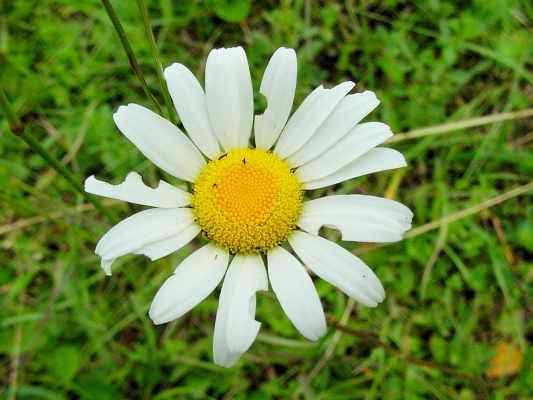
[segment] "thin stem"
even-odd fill
[[[315,344],[311,342],[288,339],[270,334],[264,333],[260,333],[257,337],[258,341],[272,345],[281,346],[292,348],[311,348],[315,346]]]
[[[16,396],[17,392],[19,371],[21,358],[21,343],[22,329],[21,325],[17,325],[15,329],[14,340],[14,347],[13,356],[11,362],[11,371],[9,377],[9,388],[7,392],[9,400],[16,400]]]
[[[58,219],[62,219],[68,216],[86,212],[95,209],[92,204],[85,203],[65,210],[48,213],[44,215],[39,215],[29,218],[16,221],[12,223],[0,226],[0,235],[4,234],[38,224]],[[115,200],[103,200],[102,204],[107,207],[116,206],[124,203],[122,203]]]
[[[309,386],[319,373],[325,368],[327,364],[334,355],[336,347],[341,339],[343,334],[342,330],[338,329],[334,334],[321,358],[315,364],[311,371],[305,376],[302,375],[299,380],[300,384],[298,388],[293,394],[293,398],[298,398],[300,394],[304,392],[305,388]],[[355,301],[350,297],[341,317],[340,324],[343,325],[347,323],[355,307]]]
[[[107,217],[110,221],[114,222],[115,218],[99,201],[86,193],[81,183],[81,180],[50,154],[44,146],[38,141],[23,127],[21,123],[15,115],[4,91],[2,87],[0,87],[0,105],[7,117],[10,130],[14,135],[22,139],[31,148],[41,156],[44,160],[70,183],[72,187],[86,199],[93,204],[96,209]]]
[[[376,334],[371,332],[353,329],[341,323],[331,316],[327,316],[328,322],[336,328],[336,329],[348,334],[368,341],[390,353],[403,359],[409,363],[434,369],[453,375],[459,378],[465,379],[479,386],[486,386],[487,384],[485,380],[476,376],[458,371],[450,366],[429,361],[410,356],[405,354],[400,350],[389,344],[379,339]]]
[[[161,92],[163,95],[169,118],[176,125],[178,121],[176,111],[172,103],[165,81],[163,74],[163,70],[157,45],[151,28],[147,6],[145,0],[137,0],[137,4],[142,18],[145,30],[150,46],[151,53],[154,60],[157,77],[160,87]]]
[[[149,89],[146,81],[138,63],[124,29],[112,5],[109,0],[101,0],[109,17],[110,18],[122,44],[123,48],[126,53],[129,63],[134,73],[138,78],[145,93],[152,101],[158,113],[162,115],[162,110],[156,98]]]
[[[406,239],[415,237],[427,232],[438,228],[469,216],[478,213],[483,210],[487,209],[533,190],[533,181],[515,188],[504,193],[484,201],[478,204],[473,206],[448,215],[438,220],[417,227],[408,232],[405,236]]]
[[[387,143],[393,143],[432,135],[436,135],[458,130],[485,125],[502,121],[533,117],[533,108],[513,112],[497,113],[481,117],[480,117],[428,127],[415,129],[405,133],[400,133],[395,135],[388,140]]]
[[[442,218],[422,225],[414,228],[405,234],[404,239],[409,239],[439,228],[444,225],[457,221],[504,202],[533,190],[533,180],[525,185],[519,186],[506,192],[473,206],[450,214]],[[382,243],[380,244],[370,244],[354,250],[352,252],[357,255],[366,253],[393,243]]]

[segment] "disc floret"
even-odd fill
[[[260,149],[235,149],[209,162],[199,175],[194,185],[192,201],[193,211],[199,224],[207,238],[233,253],[248,253],[265,251],[279,245],[295,227],[302,208],[302,185],[287,163],[274,154]]]

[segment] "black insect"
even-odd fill
[[[226,157],[227,157],[228,154],[226,153],[218,157],[218,160],[220,160]]]

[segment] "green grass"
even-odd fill
[[[531,397],[531,315],[533,231],[531,192],[394,245],[373,249],[361,255],[382,280],[387,292],[386,302],[376,309],[350,305],[346,297],[324,281],[315,280],[327,314],[338,320],[346,313],[344,325],[365,335],[338,334],[331,323],[327,336],[317,344],[306,342],[289,323],[271,292],[258,295],[257,319],[263,323],[261,337],[234,369],[222,369],[212,364],[211,345],[217,301],[215,294],[177,322],[155,328],[146,313],[157,288],[193,246],[152,264],[138,255],[118,260],[112,278],[104,278],[93,250],[97,239],[111,226],[104,216],[88,208],[76,213],[72,208],[85,202],[44,160],[9,132],[4,113],[0,122],[0,260],[0,365],[1,399],[128,399],[223,398],[256,399],[301,397],[323,399],[514,399]],[[163,66],[179,60],[201,76],[206,55],[212,46],[244,45],[249,58],[256,92],[270,54],[281,45],[297,48],[299,61],[298,102],[316,85],[350,79],[357,81],[359,90],[374,89],[383,103],[368,120],[384,120],[397,132],[495,113],[530,108],[533,96],[533,48],[531,44],[533,9],[530,2],[497,0],[468,2],[421,1],[414,3],[395,1],[260,1],[247,8],[247,2],[216,0],[206,2],[161,0],[148,2],[151,20]],[[81,178],[93,174],[118,183],[131,169],[140,172],[148,183],[156,182],[160,174],[115,128],[110,114],[121,104],[135,102],[152,107],[130,66],[104,8],[99,1],[6,0],[0,3],[0,81],[19,118],[42,145]],[[335,188],[338,193],[390,193],[413,209],[415,225],[422,225],[530,182],[533,170],[532,118],[512,120],[393,144],[408,157],[408,169],[359,179]],[[149,45],[135,2],[113,1],[151,90],[165,110]],[[497,343],[504,341],[517,345],[525,361],[515,374],[496,379],[485,376]],[[128,216],[136,207],[116,203],[111,208],[118,218]],[[365,246],[346,244],[361,253]]]

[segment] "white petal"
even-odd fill
[[[342,240],[348,241],[371,242],[395,242],[401,240],[405,232],[410,229],[413,214],[407,207],[400,203],[392,200],[372,196],[360,195],[335,195],[312,200],[304,203],[303,211],[297,225],[307,232],[317,235],[322,226],[337,228],[342,233]]]
[[[302,335],[310,340],[317,340],[326,333],[326,323],[323,308],[311,278],[305,269],[295,257],[281,247],[278,247],[268,252],[268,273],[271,285],[284,311],[294,325]]]
[[[111,270],[111,266],[115,260],[116,259],[111,259],[105,260],[107,259],[101,259],[101,268],[105,273],[105,274],[109,276],[112,275]]]
[[[341,139],[358,123],[379,105],[379,101],[374,93],[370,91],[348,95],[343,99],[306,144],[299,150],[288,158],[288,160],[292,166],[299,166],[317,157],[322,154]]]
[[[166,209],[162,208],[155,208],[139,212],[125,219],[110,229],[99,241],[94,252],[102,258],[102,268],[110,276],[110,266],[114,259],[129,253],[147,254],[153,258],[165,252],[169,245],[168,239],[175,238],[183,232],[191,232],[191,225],[196,226],[192,212],[187,208]],[[157,244],[160,242],[164,242],[162,247]]]
[[[236,255],[229,267],[224,281],[219,300],[219,305],[216,317],[213,347],[215,364],[227,367],[233,366],[243,353],[247,351],[254,341],[259,331],[261,324],[255,320],[256,296],[256,291],[269,289],[266,272],[260,256],[256,255]]]
[[[295,92],[297,77],[297,60],[295,50],[281,47],[273,55],[270,60],[265,71],[260,88],[260,93],[266,97],[267,103],[267,107],[264,113],[255,117],[254,128],[256,147],[260,148],[269,149],[275,143],[286,123],[292,107]]]
[[[162,324],[179,318],[193,308],[208,296],[216,287],[222,279],[227,268],[229,257],[228,252],[218,248],[212,244],[208,244],[189,255],[176,269],[173,275],[165,281],[153,299],[149,312],[149,316],[155,324]]]
[[[377,147],[368,151],[368,152],[340,169],[329,175],[318,179],[309,181],[304,184],[304,190],[310,190],[330,186],[346,180],[377,172],[403,167],[407,165],[404,157],[401,153],[394,149]]]
[[[338,288],[354,299],[370,307],[374,307],[384,299],[385,295],[384,290],[378,278],[364,262],[342,247],[324,238],[296,230],[289,238],[290,244],[305,265],[320,277]]]
[[[200,233],[201,229],[196,223],[193,223],[185,228],[177,234],[163,240],[149,244],[135,251],[135,254],[139,254],[147,256],[153,261],[157,260],[173,253],[189,243]]]
[[[160,168],[178,178],[193,182],[199,171],[206,164],[201,154],[191,141],[172,123],[144,107],[134,104],[130,104],[126,106],[121,106],[113,116],[114,121],[121,132],[151,161]]]
[[[327,176],[342,168],[392,136],[392,132],[386,124],[375,122],[368,122],[356,126],[347,135],[319,157],[297,169],[296,174],[304,183],[313,180],[319,179]]]
[[[320,86],[308,95],[289,120],[283,131],[275,148],[275,153],[282,158],[287,158],[301,148],[312,136],[326,119],[341,100],[354,86],[353,82],[348,81],[340,84],[331,89],[325,89]]]
[[[246,55],[242,47],[214,49],[210,52],[206,63],[205,84],[207,107],[211,123],[218,140],[226,151],[239,147],[247,147],[250,137],[253,120],[253,95],[251,79]]]
[[[220,152],[220,148],[212,129],[207,110],[206,98],[203,90],[197,79],[188,68],[181,64],[175,63],[165,69],[164,74],[173,102],[184,127],[192,140],[196,145],[205,155],[211,159],[215,158]]]
[[[152,188],[144,184],[140,175],[135,172],[130,172],[121,184],[114,185],[97,179],[92,175],[85,180],[85,192],[109,198],[116,199],[147,206],[163,208],[174,208],[189,205],[191,198],[190,194],[161,180],[156,188]]]

